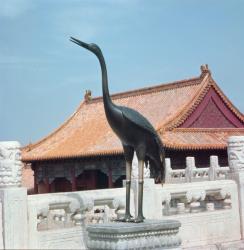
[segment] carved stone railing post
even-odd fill
[[[216,180],[217,174],[217,168],[219,168],[218,157],[219,156],[210,156],[210,161],[209,176],[209,180],[211,181]]]
[[[3,241],[3,249],[28,249],[28,238],[27,215],[27,189],[21,186],[21,179],[22,167],[20,151],[20,144],[15,141],[10,141],[8,142],[0,142],[0,205],[2,206],[0,210],[1,211],[0,218],[2,226],[3,234],[2,233]]]
[[[171,162],[170,158],[165,158],[165,181],[166,183],[170,183],[171,179],[171,174],[172,170],[171,166]]]
[[[228,140],[228,158],[230,170],[230,174],[232,178],[236,181],[238,186],[239,203],[241,222],[241,229],[242,239],[244,239],[244,136],[230,136]]]
[[[186,182],[192,182],[193,176],[193,170],[196,169],[195,162],[195,158],[193,157],[186,157],[186,163],[185,176]]]
[[[230,136],[228,140],[228,156],[229,166],[232,173],[239,173],[244,171],[244,136]]]

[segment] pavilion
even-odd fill
[[[209,155],[218,155],[222,166],[227,165],[227,138],[232,135],[244,135],[244,117],[225,95],[213,79],[207,65],[202,65],[200,76],[188,79],[125,92],[112,95],[112,99],[116,104],[130,107],[142,113],[155,127],[163,142],[166,152],[166,157],[170,157],[173,168],[185,168],[185,156],[194,156],[198,167],[209,166]],[[35,144],[28,145],[22,149],[23,161],[34,170],[34,193],[57,192],[118,187],[122,185],[122,181],[125,177],[125,163],[121,143],[108,125],[104,112],[102,97],[92,98],[91,92],[87,91],[84,99],[75,113],[55,131]]]

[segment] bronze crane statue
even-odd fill
[[[113,103],[110,97],[108,86],[108,81],[106,65],[101,49],[95,44],[88,44],[72,37],[71,36],[70,40],[80,46],[90,51],[96,55],[100,63],[102,75],[102,86],[104,107],[107,120],[112,129],[122,142],[126,164],[126,209],[124,218],[120,221],[131,222],[143,222],[144,218],[142,209],[143,203],[144,163],[149,164],[150,167],[151,177],[159,179],[164,183],[164,152],[163,145],[156,131],[147,119],[138,112],[130,108],[122,106],[119,106]],[[131,177],[132,163],[134,152],[135,151],[138,159],[139,177],[138,202],[138,213],[136,218],[132,219],[130,212],[130,197]]]

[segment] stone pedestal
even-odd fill
[[[157,250],[162,249],[180,250],[181,241],[178,234],[180,225],[181,225],[179,221],[171,220],[146,220],[142,223],[125,223],[119,222],[100,224],[92,225],[88,225],[87,228],[88,236],[87,241],[87,245],[88,249],[93,250],[101,250],[105,249],[110,250],[141,249],[153,249]]]

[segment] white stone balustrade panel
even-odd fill
[[[84,191],[62,193],[56,194],[48,193],[50,194],[29,195],[28,198],[29,236],[30,239],[29,244],[29,249],[86,249],[84,238],[86,235],[84,227],[85,223],[103,223],[117,218],[117,213],[124,210],[125,202],[125,188],[118,188],[116,189],[108,189]],[[45,227],[39,228],[43,230],[38,231],[38,224],[43,222]],[[94,213],[95,208],[99,208],[104,211],[98,213]]]
[[[193,202],[199,201],[203,201],[205,199],[206,195],[206,193],[204,189],[198,189],[200,190],[193,189],[195,190],[188,190],[186,194],[186,198],[188,203]]]
[[[218,169],[217,167],[216,174],[216,179],[218,180],[227,179],[231,179],[230,176],[230,168],[228,167],[219,167]]]
[[[200,181],[209,180],[209,169],[211,168],[195,168],[192,170],[192,174],[191,181]]]
[[[217,180],[215,181],[193,182],[189,183],[171,184],[160,185],[159,184],[155,185],[155,192],[158,196],[154,199],[163,199],[160,197],[170,195],[172,201],[176,200],[175,206],[174,208],[170,207],[168,213],[162,213],[162,218],[169,219],[175,219],[180,221],[182,225],[180,229],[180,236],[182,240],[182,248],[201,246],[240,240],[241,237],[239,227],[240,229],[240,220],[238,199],[237,184],[232,180]],[[215,201],[223,205],[215,207]],[[193,207],[186,207],[194,202]],[[185,210],[182,203],[185,199]],[[208,197],[211,197],[211,202],[208,201]]]

